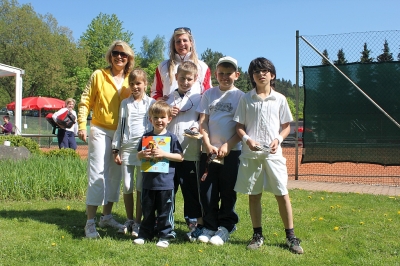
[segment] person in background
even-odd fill
[[[3,116],[4,125],[0,125],[1,130],[2,128],[2,133],[5,134],[11,134],[12,132],[13,126],[11,122],[10,121],[10,116],[8,115],[7,115]]]
[[[131,232],[132,236],[137,237],[138,235],[142,215],[141,202],[142,180],[142,175],[140,167],[141,162],[137,157],[137,148],[142,139],[143,134],[151,130],[152,126],[148,116],[148,110],[155,100],[146,95],[147,81],[147,73],[141,69],[134,69],[129,75],[129,84],[131,91],[131,96],[123,100],[120,107],[118,128],[115,132],[112,145],[114,157],[114,160],[117,164],[122,165],[123,195],[127,219],[125,223],[126,233]],[[136,213],[134,218],[134,200],[133,196],[135,171],[136,173]]]
[[[180,27],[175,29],[169,43],[169,59],[166,60],[160,63],[156,70],[154,80],[151,89],[151,97],[157,100],[162,99],[166,100],[167,98],[178,86],[175,76],[178,67],[182,62],[191,61],[196,64],[198,71],[198,77],[196,83],[193,84],[192,91],[201,94],[212,86],[211,81],[211,73],[209,68],[206,63],[198,59],[198,56],[196,51],[194,39],[190,29],[186,27]]]
[[[262,232],[262,214],[261,199],[263,189],[274,194],[277,202],[279,211],[286,232],[286,242],[291,252],[302,255],[303,251],[299,240],[295,235],[294,230],[292,208],[287,187],[288,178],[286,160],[283,156],[281,144],[290,132],[290,123],[293,119],[285,96],[275,91],[276,68],[269,59],[261,57],[251,61],[248,71],[254,89],[243,96],[236,111],[234,119],[237,123],[236,127],[237,133],[242,140],[243,145],[235,191],[249,195],[249,211],[253,227],[253,235],[247,249],[258,249],[263,243],[264,238]]]
[[[57,134],[58,144],[60,149],[65,148],[70,148],[76,150],[77,146],[75,138],[78,132],[78,124],[76,123],[70,128],[58,128]],[[67,110],[71,112],[76,118],[78,116],[77,115],[74,109],[76,101],[72,98],[68,98],[65,102],[65,108],[62,108],[53,114],[52,118],[57,124],[57,117],[62,114]]]
[[[82,94],[78,112],[78,135],[81,140],[86,142],[87,138],[87,132],[86,127],[88,114],[92,111],[92,118],[90,128],[88,159],[88,187],[86,197],[86,207],[87,220],[85,228],[85,234],[87,238],[99,238],[95,223],[96,219],[96,214],[98,206],[103,205],[102,215],[99,222],[99,227],[112,227],[118,229],[118,232],[124,233],[126,230],[125,226],[116,221],[111,214],[114,201],[118,203],[121,179],[121,167],[114,162],[114,158],[112,152],[112,141],[118,124],[119,110],[121,101],[131,95],[131,91],[129,87],[128,77],[134,66],[134,52],[126,42],[118,40],[113,42],[105,54],[105,58],[109,66],[103,69],[96,70],[91,76]]]

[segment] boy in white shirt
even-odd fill
[[[238,221],[238,216],[234,209],[236,201],[236,194],[234,187],[236,182],[241,146],[240,140],[235,130],[236,124],[233,117],[240,99],[245,94],[234,86],[234,82],[239,76],[237,60],[228,56],[220,59],[217,64],[216,75],[219,85],[206,91],[203,95],[199,106],[197,110],[200,114],[200,132],[203,136],[203,148],[201,158],[201,173],[204,173],[201,184],[201,200],[204,212],[203,218],[204,224],[198,224],[198,229],[192,233],[192,237],[196,238],[200,241],[205,243],[209,242],[215,245],[222,245],[228,240],[231,233],[236,230],[236,225]],[[208,158],[211,158],[212,154],[216,155],[218,160],[223,161],[223,164],[213,162]]]
[[[191,241],[191,232],[195,230],[198,221],[202,225],[202,211],[200,202],[199,165],[200,161],[201,143],[200,139],[183,135],[185,130],[189,129],[194,132],[198,132],[198,118],[199,114],[196,110],[201,100],[201,94],[197,91],[190,90],[197,80],[198,74],[198,68],[192,61],[185,61],[179,65],[175,77],[178,84],[178,88],[170,94],[166,102],[172,106],[172,119],[166,129],[177,136],[183,150],[184,161],[176,163],[176,168],[174,180],[174,192],[176,193],[180,184],[184,202],[184,216],[189,228],[189,232],[187,236]]]
[[[290,133],[290,123],[293,119],[285,96],[275,91],[274,87],[276,76],[276,71],[272,62],[265,58],[260,57],[253,60],[250,64],[248,71],[254,89],[243,96],[237,109],[234,119],[237,123],[236,129],[239,136],[243,140],[243,145],[235,191],[249,195],[249,209],[253,227],[253,238],[247,246],[248,249],[257,249],[263,244],[262,225],[261,219],[262,215],[261,201],[263,186],[265,190],[274,194],[278,204],[281,218],[285,228],[287,245],[293,253],[302,254],[303,250],[300,244],[300,240],[294,235],[292,209],[287,188],[288,175],[286,165],[286,160],[282,155],[281,143]],[[283,129],[279,132],[281,126]]]

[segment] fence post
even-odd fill
[[[296,33],[296,76],[295,97],[296,104],[295,125],[296,129],[295,134],[295,180],[298,180],[298,149],[299,151],[298,142],[298,121],[299,117],[298,113],[299,109],[299,30],[297,30]]]

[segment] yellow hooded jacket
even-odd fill
[[[82,94],[80,102],[78,106],[78,130],[86,130],[87,118],[91,109],[93,111],[92,116],[91,124],[107,129],[116,130],[118,122],[120,102],[131,95],[131,91],[129,87],[128,76],[127,74],[119,94],[115,85],[109,68],[98,70],[93,72]]]

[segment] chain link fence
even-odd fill
[[[400,88],[400,31],[363,32],[310,36],[303,36],[296,32],[297,68],[296,83],[305,95],[303,128],[299,129],[302,133],[302,145],[285,148],[284,152],[288,160],[288,169],[291,178],[301,180],[392,185],[400,187],[400,99],[398,92]]]

